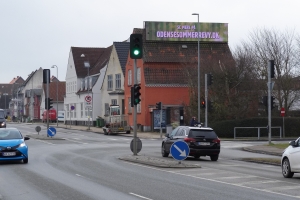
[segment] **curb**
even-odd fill
[[[281,158],[282,154],[282,153],[273,152],[269,151],[257,150],[245,147],[242,149],[245,151],[256,153],[258,153],[270,155],[280,156]]]
[[[177,161],[171,160],[173,161],[168,161],[156,158],[145,156],[128,156],[124,157],[120,157],[117,159],[121,160],[136,163],[142,164],[150,166],[158,167],[163,168],[201,168],[201,166],[199,165],[191,164],[187,164]]]

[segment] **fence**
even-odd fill
[[[239,129],[258,129],[257,135],[258,139],[259,140],[261,136],[260,131],[262,129],[267,129],[267,127],[234,127],[234,139],[236,139],[236,130]],[[275,127],[271,127],[272,129],[275,128],[279,128],[280,130],[280,134],[279,136],[281,140],[282,136],[282,128],[281,126],[277,126]]]

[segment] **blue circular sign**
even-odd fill
[[[190,150],[188,144],[186,142],[182,141],[177,141],[173,143],[170,149],[170,152],[173,158],[177,160],[182,160],[186,159],[189,154]]]
[[[74,110],[75,108],[75,106],[71,106],[71,110]]]
[[[47,129],[47,134],[52,137],[56,134],[56,129],[53,127],[49,127],[48,131]]]

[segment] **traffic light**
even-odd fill
[[[157,102],[159,103],[156,103],[156,109],[161,110],[162,106],[161,107],[161,102]]]
[[[203,108],[207,107],[205,105],[205,101],[203,99],[201,102],[201,107]]]
[[[213,110],[213,101],[210,101],[209,99],[208,104],[208,112],[212,112]]]
[[[275,108],[275,102],[274,101],[275,99],[272,95],[271,98],[271,109]]]
[[[47,99],[46,97],[45,105],[45,109],[49,110],[54,106],[50,106],[54,103],[53,102],[52,103],[53,99],[48,97]]]
[[[263,96],[263,105],[267,107],[268,105],[268,96]]]
[[[141,87],[137,84],[135,84],[133,88],[133,97],[134,101],[133,104],[135,105],[139,104],[141,100],[140,97],[141,93],[140,92]]]
[[[275,74],[274,60],[270,60],[270,72],[271,78],[274,78]]]
[[[213,84],[213,75],[211,74],[207,74],[207,85],[209,86]]]
[[[143,41],[142,34],[131,34],[130,37],[130,58],[135,59],[141,59],[143,56]]]
[[[263,105],[267,107],[268,110],[268,96],[264,96],[263,99]],[[275,108],[275,101],[274,103],[275,97],[271,96],[271,109]]]

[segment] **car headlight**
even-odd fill
[[[5,126],[5,122],[3,122],[2,121],[1,126]]]
[[[25,142],[24,142],[20,144],[19,147],[23,147],[26,146]]]

